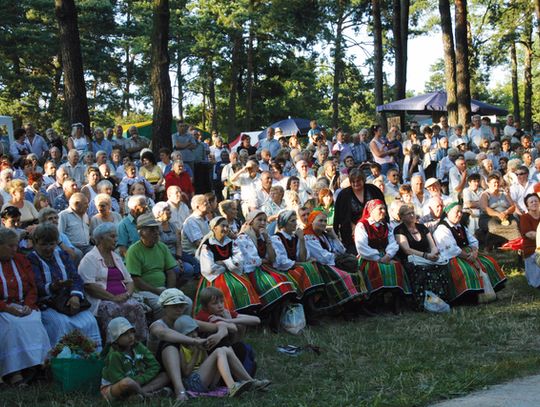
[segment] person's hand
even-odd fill
[[[426,255],[426,258],[431,261],[437,261],[439,257],[438,253],[432,254],[430,253]]]
[[[130,294],[126,292],[127,293],[120,294],[115,296],[113,300],[114,302],[121,303],[126,301],[130,298]]]
[[[73,295],[70,298],[67,302],[67,306],[74,310],[74,311],[79,309],[80,307],[80,300],[78,296]]]
[[[386,254],[380,259],[380,263],[381,262],[385,264],[389,264],[391,260],[390,256]]]
[[[209,322],[214,323],[221,321],[225,322],[229,322],[228,319],[225,318],[217,315],[211,315],[209,318]]]
[[[296,233],[295,231],[296,236],[300,239],[303,239],[304,237],[304,231],[301,229],[296,229]]]
[[[222,340],[222,336],[220,334],[216,333],[207,337],[205,343],[204,342],[204,347],[208,350],[212,349],[213,348]]]
[[[28,315],[33,311],[27,306],[9,305],[5,308],[6,312],[14,316],[19,317],[23,317]]]
[[[188,397],[187,393],[184,391],[182,391],[182,392],[176,395],[176,400],[179,401],[188,401],[189,398]]]

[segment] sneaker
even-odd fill
[[[240,382],[235,382],[233,386],[229,389],[229,397],[236,397],[249,390],[252,386],[252,382],[250,381],[244,381]]]
[[[258,391],[263,391],[267,390],[268,386],[269,386],[271,385],[271,381],[267,379],[257,380],[259,379],[254,379],[252,383],[253,383],[253,388]]]

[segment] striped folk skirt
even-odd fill
[[[449,263],[450,274],[449,295],[449,300],[453,301],[468,292],[475,292],[479,294],[483,293],[483,283],[479,271],[482,270],[489,276],[491,284],[495,290],[501,289],[506,280],[506,276],[498,264],[493,258],[478,254],[478,262],[472,263],[464,259],[457,257],[452,258]]]
[[[408,295],[412,293],[407,275],[401,263],[395,262],[387,264],[379,262],[368,260],[360,257],[358,263],[359,268],[358,272],[365,280],[370,295],[375,292],[386,289],[400,289],[404,294]]]
[[[315,263],[311,262],[303,262],[287,271],[286,273],[290,281],[292,281],[298,293],[299,299],[301,299],[310,294],[315,292],[324,290],[325,283]]]
[[[201,309],[201,305],[199,299],[199,295],[202,290],[207,287],[215,287],[222,291],[224,295],[224,307],[230,311],[246,311],[256,309],[260,307],[261,301],[255,289],[246,275],[241,275],[227,271],[212,281],[208,281],[207,279],[201,278],[196,294],[193,315],[196,315]]]
[[[263,264],[262,266],[258,267],[252,272],[248,274],[250,282],[261,299],[262,309],[264,309],[278,302],[287,298],[293,299],[299,297],[294,284],[287,276],[287,275],[278,271],[273,268]]]
[[[323,265],[319,263],[317,263],[320,274],[324,281],[325,285],[326,300],[328,304],[320,309],[328,310],[344,304],[355,299],[363,299],[367,298],[367,290],[365,286],[359,290],[358,280],[355,275],[342,270],[334,266]]]

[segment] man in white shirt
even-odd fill
[[[298,177],[300,181],[300,185],[299,190],[308,194],[311,195],[316,182],[316,177],[309,173],[309,167],[307,161],[303,160],[299,160],[296,164],[296,168],[298,172]]]
[[[277,134],[282,135],[282,132],[280,128],[275,128],[269,127],[267,130],[266,138],[259,142],[259,147],[257,152],[261,152],[264,149],[268,150],[272,158],[276,158],[275,157],[280,149],[280,144],[278,140],[274,136],[274,132]]]
[[[183,254],[194,256],[195,253],[204,236],[210,231],[208,222],[206,218],[206,214],[210,207],[207,199],[203,194],[193,196],[191,201],[192,213],[185,221],[183,225],[182,236],[182,246]]]
[[[528,177],[529,175],[529,169],[525,165],[519,166],[515,172],[518,181],[510,186],[510,195],[512,199],[516,205],[516,215],[520,216],[528,212],[524,201],[525,196],[530,193],[534,193],[534,182],[530,181]]]
[[[59,223],[58,227],[60,232],[66,235],[74,246],[80,250],[85,254],[93,247],[90,245],[89,222],[86,212],[88,208],[88,200],[84,194],[77,192],[72,195],[69,200],[69,207],[59,213]]]
[[[68,154],[68,162],[59,167],[65,170],[69,177],[74,179],[79,187],[80,189],[84,185],[85,181],[85,174],[86,170],[84,165],[79,162],[80,157],[76,149],[71,149]]]
[[[517,130],[514,126],[514,118],[511,114],[507,116],[506,120],[506,124],[503,130],[503,135],[506,136],[511,137],[515,134]]]
[[[260,178],[258,161],[253,160],[249,160],[245,166],[234,174],[230,179],[231,182],[240,187],[240,191],[242,204],[242,210],[245,217],[247,217],[249,210],[250,203],[254,203],[257,199],[256,183]]]
[[[449,171],[449,186],[448,190],[452,200],[457,201],[460,195],[464,189],[467,185],[467,169],[465,159],[462,157],[456,159],[455,164]]]
[[[256,199],[255,208],[250,203],[250,210],[254,209],[262,209],[265,204],[271,199],[270,195],[270,191],[272,186],[273,180],[271,173],[268,171],[263,171],[260,176],[260,180],[256,182]]]
[[[167,188],[167,202],[171,211],[171,217],[170,222],[174,224],[178,230],[182,231],[183,223],[191,213],[189,208],[182,200],[182,192],[180,187],[174,185]]]

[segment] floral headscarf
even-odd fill
[[[315,235],[315,233],[313,229],[313,223],[317,216],[321,215],[325,215],[324,212],[320,211],[312,211],[309,215],[306,223],[306,227],[304,229],[304,235]]]

